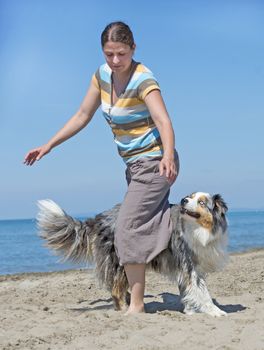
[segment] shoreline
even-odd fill
[[[73,350],[97,350],[101,349],[124,350],[174,350],[178,348],[182,350],[194,349],[199,350],[215,349],[236,350],[262,350],[264,342],[263,326],[264,322],[264,249],[255,249],[247,252],[231,254],[229,263],[223,271],[211,274],[207,277],[207,285],[211,296],[215,303],[229,315],[217,319],[203,313],[190,316],[183,314],[177,285],[160,274],[148,271],[146,277],[146,288],[144,298],[146,313],[136,315],[124,316],[124,312],[114,311],[110,292],[100,286],[92,269],[85,269],[21,274],[0,276],[0,348],[4,350],[53,350]]]
[[[29,272],[31,271],[26,272],[5,274],[0,274],[0,282],[9,278],[12,279],[19,279],[20,276],[25,277],[29,275],[43,276],[51,274],[64,273],[68,272],[81,271],[93,271],[94,267],[86,267],[88,268],[82,267],[77,267],[75,268],[65,269],[61,270],[47,271],[41,271]],[[264,251],[264,247],[257,247],[255,248],[251,248],[244,251],[232,252],[228,254],[230,258],[232,256],[243,255],[256,252],[263,251]]]

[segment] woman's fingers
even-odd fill
[[[24,164],[29,165],[29,164],[31,161],[33,156],[33,152],[32,151],[30,152],[25,156],[24,160]]]
[[[170,183],[173,183],[175,180],[177,176],[176,169],[175,161],[163,158],[160,163],[159,168],[160,172],[160,176],[162,176],[164,173],[165,171],[165,175]]]
[[[39,149],[35,149],[31,151],[25,156],[24,160],[24,164],[29,165],[33,165],[37,158],[41,159],[39,157],[40,153]]]
[[[30,166],[34,164],[37,159],[37,161],[40,160],[45,154],[49,153],[51,148],[47,145],[44,145],[40,147],[32,150],[25,156],[24,160],[24,164],[29,165],[31,165]]]

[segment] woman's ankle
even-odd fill
[[[144,303],[138,303],[136,304],[130,304],[130,305],[126,313],[126,315],[129,314],[143,313],[145,312]]]

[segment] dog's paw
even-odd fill
[[[183,313],[187,315],[192,315],[196,313],[204,313],[214,317],[219,317],[228,315],[227,314],[226,312],[220,309],[215,305],[209,305],[199,309],[187,307],[184,308]]]
[[[195,311],[197,310],[191,308],[185,307],[183,311],[184,314],[188,315],[192,315],[198,312],[199,311]]]
[[[211,305],[211,306],[207,308],[202,312],[206,312],[205,313],[210,315],[211,316],[216,317],[227,316],[227,313],[219,308],[215,305]]]

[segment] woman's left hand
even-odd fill
[[[174,158],[169,158],[165,156],[161,159],[159,166],[159,170],[160,174],[161,177],[164,173],[170,184],[171,184],[176,180],[177,174],[176,166]]]

